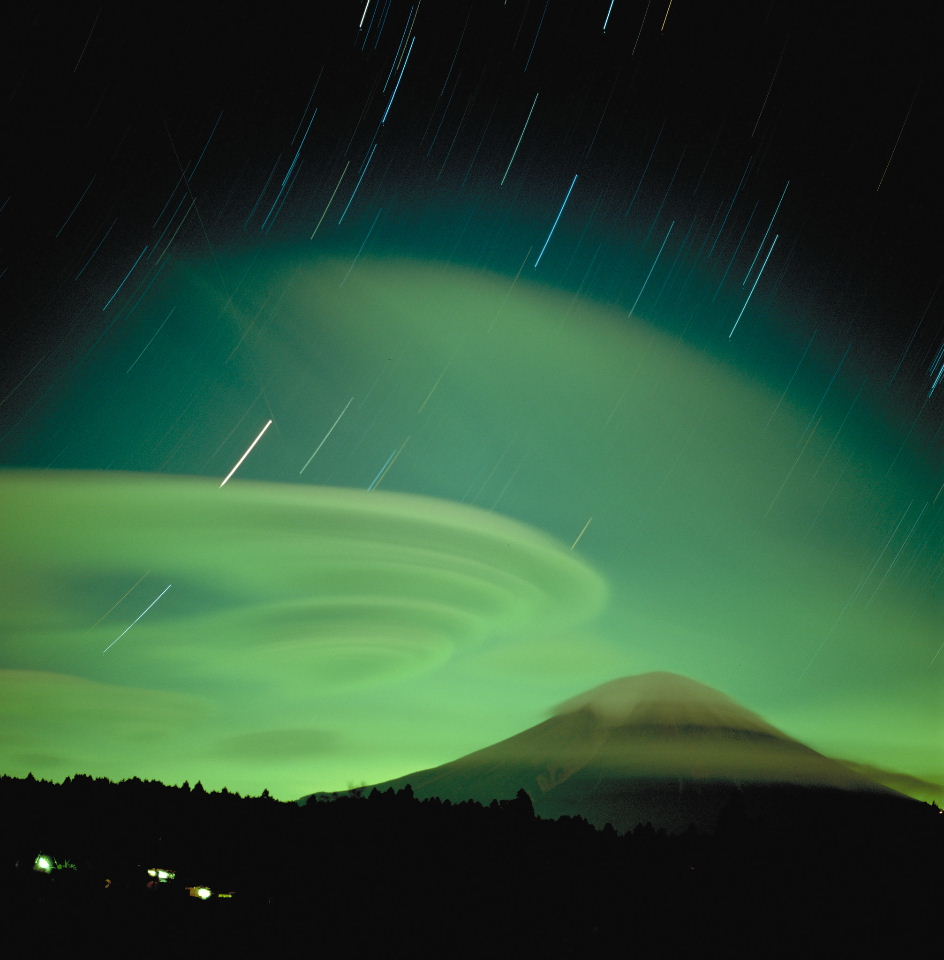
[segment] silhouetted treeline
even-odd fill
[[[201,947],[236,953],[289,947],[326,952],[329,943],[340,943],[347,955],[482,956],[679,956],[696,949],[730,956],[829,955],[838,949],[903,950],[930,934],[943,894],[944,818],[935,806],[829,791],[779,790],[777,804],[796,813],[764,821],[750,791],[726,808],[716,833],[667,834],[643,824],[622,837],[610,828],[598,830],[580,818],[536,819],[528,794],[487,805],[415,799],[410,791],[346,795],[301,806],[276,800],[131,779],[120,783],[78,775],[60,784],[0,776],[3,896],[14,930],[72,946],[107,943],[161,952]],[[195,883],[235,896],[201,902],[183,893]],[[69,866],[46,875],[32,869],[38,852]],[[173,882],[148,886],[147,867],[175,870]]]

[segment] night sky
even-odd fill
[[[524,729],[582,690],[627,674],[671,670],[720,689],[789,734],[834,757],[944,783],[944,284],[939,147],[944,100],[933,26],[914,8],[776,3],[362,0],[328,5],[82,5],[21,10],[8,24],[7,146],[0,344],[0,770],[13,775],[141,777],[292,798],[435,766]]]

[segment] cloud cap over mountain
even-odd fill
[[[522,786],[531,796],[538,816],[580,815],[599,826],[609,822],[622,831],[642,822],[682,830],[690,823],[713,829],[723,808],[735,797],[764,796],[763,805],[789,806],[805,793],[877,794],[892,799],[900,795],[793,739],[718,690],[677,674],[659,672],[619,678],[578,695],[559,705],[549,719],[510,738],[440,766],[410,774],[378,785],[380,789],[410,785],[418,797],[438,797],[456,802],[472,799],[482,802],[513,797]],[[790,802],[774,799],[789,791]]]

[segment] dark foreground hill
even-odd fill
[[[808,814],[814,820],[829,810],[844,811],[861,798],[883,797],[889,809],[916,803],[795,740],[721,692],[684,676],[668,673],[652,673],[615,679],[563,703],[551,718],[512,737],[435,768],[413,772],[377,785],[380,790],[410,785],[417,796],[461,801],[512,798],[522,786],[532,797],[536,813],[541,817],[581,816],[600,828],[609,822],[620,833],[646,822],[678,833],[692,824],[703,830],[715,830],[723,811],[735,803],[767,821],[789,821]]]
[[[809,794],[803,818],[766,822],[735,801],[722,808],[716,832],[669,834],[644,825],[622,836],[572,816],[553,821],[535,818],[528,794],[487,805],[418,799],[407,789],[314,802],[307,806],[132,780],[117,784],[75,776],[62,785],[0,777],[0,878],[6,947],[48,954],[95,949],[97,956],[273,956],[287,950],[358,957],[679,957],[695,953],[729,957],[905,955],[936,937],[944,843],[944,820],[937,808],[875,792],[848,804],[849,793],[831,788]],[[45,874],[33,869],[39,852],[61,868]],[[233,896],[200,900],[186,891],[199,887]],[[175,873],[165,884],[148,877],[148,866]]]

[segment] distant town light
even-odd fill
[[[196,890],[196,894],[199,898],[204,899],[211,898],[212,892],[209,888],[203,887],[198,887]]]
[[[34,861],[34,869],[41,872],[48,873],[52,872],[54,865],[52,859],[45,855],[39,854]]]

